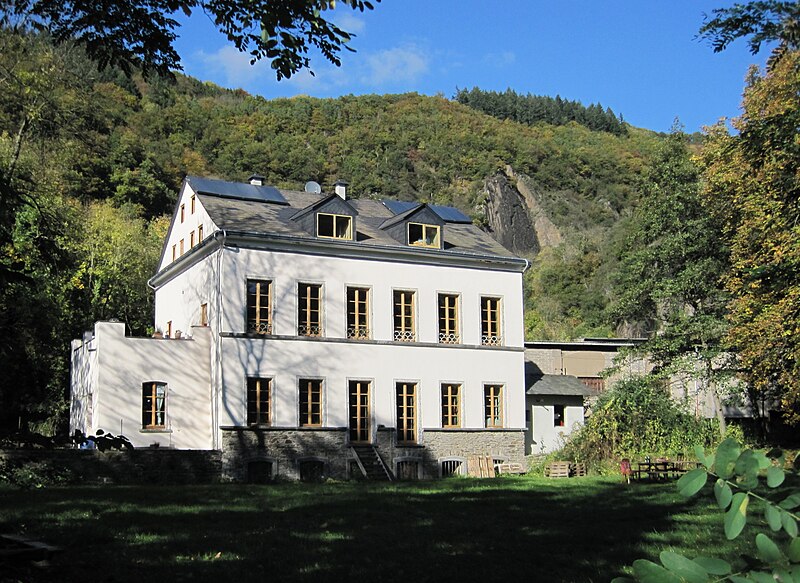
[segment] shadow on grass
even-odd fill
[[[675,492],[674,483],[622,485],[615,481],[589,478],[554,481],[524,479],[460,480],[394,485],[342,484],[250,486],[217,486],[70,488],[35,491],[0,491],[0,532],[17,532],[65,548],[46,570],[25,570],[21,579],[28,581],[97,581],[140,581],[144,578],[177,581],[283,581],[310,582],[351,580],[406,581],[492,580],[509,577],[538,581],[609,581],[636,558],[654,554],[647,546],[651,534],[660,547],[685,545],[679,522],[694,522],[694,515],[717,515],[698,501],[682,501]]]

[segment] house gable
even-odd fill
[[[291,217],[301,229],[315,237],[349,240],[356,240],[356,219],[358,212],[353,206],[336,194],[332,194],[304,208]]]
[[[386,232],[397,241],[405,245],[425,247],[440,249],[444,248],[444,231],[445,221],[427,205],[423,203],[384,221],[380,228]]]

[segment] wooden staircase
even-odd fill
[[[393,481],[394,477],[382,459],[374,446],[370,444],[352,444],[351,450],[356,461],[364,477],[369,480],[374,481]]]

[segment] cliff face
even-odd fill
[[[560,231],[546,215],[534,190],[530,188],[524,176],[517,173],[508,165],[503,173],[499,172],[484,182],[484,193],[486,197],[485,212],[489,231],[496,240],[510,250],[518,254],[529,256],[537,254],[543,247],[558,245],[562,239]]]

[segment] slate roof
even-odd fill
[[[543,374],[535,364],[530,361],[525,361],[525,378],[526,394],[532,395],[585,396],[591,396],[597,393],[581,382],[577,377],[570,375],[559,375]]]
[[[287,204],[279,204],[219,193],[226,184],[236,185],[232,192],[238,192],[240,184],[214,180],[203,179],[206,187],[210,181],[214,188],[195,190],[199,200],[217,227],[230,232],[240,232],[258,235],[280,235],[312,240],[319,240],[292,219],[299,211],[317,203],[331,195],[289,190],[277,190]],[[419,251],[431,253],[462,253],[503,258],[514,258],[513,254],[474,224],[446,222],[444,229],[444,249],[433,249],[415,248]],[[368,199],[348,199],[347,201],[358,213],[356,224],[357,233],[356,242],[365,246],[374,246],[410,248],[396,240],[379,227],[387,220],[396,216],[381,201]],[[198,183],[196,177],[187,177],[186,182],[193,187]],[[342,242],[333,240],[325,240],[333,246]]]

